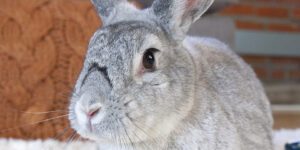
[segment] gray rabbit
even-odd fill
[[[72,127],[83,137],[94,140],[99,144],[99,149],[121,149],[125,150],[140,149],[151,149],[155,150],[164,149],[191,150],[272,150],[272,117],[269,103],[262,86],[251,68],[224,44],[214,39],[209,38],[187,37],[186,33],[192,23],[196,21],[212,4],[214,0],[155,0],[151,7],[144,10],[139,10],[125,0],[92,0],[103,22],[103,27],[95,32],[90,41],[83,68],[74,89],[69,108],[70,112],[69,119]]]

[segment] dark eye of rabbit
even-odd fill
[[[147,52],[144,53],[143,60],[143,65],[146,70],[150,71],[154,71],[155,67],[155,59],[154,54],[157,50],[158,52],[158,50],[154,48],[151,48],[145,51]]]

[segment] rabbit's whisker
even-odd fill
[[[130,137],[123,122],[120,120],[118,121],[122,124],[123,130],[124,130],[127,137],[130,142],[132,148],[136,147],[135,146]]]
[[[120,135],[112,134],[114,136],[112,137],[116,140],[118,148],[120,147],[122,150],[122,143],[119,136]],[[112,133],[116,130],[119,130],[119,128],[116,128],[116,125],[114,130],[112,127],[110,128],[111,132]]]
[[[141,141],[139,142],[141,143],[138,143],[144,145],[148,150],[149,146],[144,143],[143,141],[137,134],[141,133],[145,136],[148,137],[153,140],[154,143],[156,144],[160,143],[156,140],[158,139],[153,139],[148,133],[135,123],[134,124],[134,119],[130,117],[128,115],[126,116],[130,121],[132,125],[133,123],[133,127],[134,126],[141,132],[132,132],[134,133],[136,138]],[[152,129],[150,127],[146,126],[147,127],[152,131]],[[145,126],[144,124],[143,126]]]
[[[69,144],[73,139],[76,135],[76,131],[73,131],[69,138],[67,140],[67,144]]]
[[[25,127],[39,124],[41,123],[50,121],[65,117],[69,116],[68,115],[68,114],[64,115],[63,115],[47,119],[36,122],[30,123],[15,127],[5,129],[1,130],[0,129],[0,133],[2,133],[14,130],[16,129]]]
[[[138,135],[138,133],[134,132],[133,133],[134,135],[137,140],[141,142],[138,143],[142,145],[142,146],[147,148],[149,146],[147,145],[146,145]]]
[[[142,149],[151,149],[150,146],[145,143],[142,139],[141,137],[140,139],[141,134],[140,136],[139,132],[133,132],[134,135],[137,140],[139,140],[139,143],[138,144],[144,148]]]
[[[150,137],[148,138],[152,139],[155,144],[159,145],[159,139],[155,138],[157,139],[152,138],[148,133],[149,132],[147,132],[138,125],[137,122],[135,123],[131,121],[132,124],[139,130],[144,134],[146,135],[144,136]],[[150,130],[151,132],[152,130],[152,129],[148,127]],[[143,126],[145,126],[144,124]]]
[[[126,148],[126,144],[124,140],[123,141],[123,137],[121,135],[117,134],[118,139],[120,144],[120,149],[122,149],[124,145],[124,148]],[[116,118],[117,126],[120,127],[119,120],[117,119]],[[120,130],[120,128],[117,129]]]
[[[43,111],[29,111],[19,110],[11,108],[10,110],[6,110],[4,111],[8,111],[20,113],[31,114],[38,115],[43,114],[58,113],[65,113],[69,111],[65,110],[57,110]]]
[[[66,127],[65,129],[60,131],[53,137],[52,138],[56,140],[60,140],[58,139],[63,136],[65,133],[71,129],[70,127]]]
[[[40,112],[35,112],[21,111],[20,112],[28,114],[33,114],[38,115],[43,114],[56,113],[65,113],[69,111],[63,110],[55,110],[53,111],[48,111],[42,112],[44,111]]]
[[[119,141],[115,134],[113,134],[113,131],[115,131],[111,125],[108,129],[110,132],[111,139],[112,137],[114,141],[116,141],[117,144],[115,145],[119,145]]]
[[[64,146],[64,150],[65,149],[71,144],[73,140],[76,136],[76,131],[73,131],[67,140],[67,142]]]

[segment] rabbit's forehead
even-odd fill
[[[89,48],[86,59],[89,61],[93,61],[97,62],[101,65],[113,65],[119,62],[123,64],[124,63],[128,62],[132,59],[134,55],[140,51],[144,40],[153,35],[158,37],[162,36],[163,31],[156,26],[148,23],[142,22],[119,22],[121,23],[114,24],[106,27],[96,32],[90,42]]]

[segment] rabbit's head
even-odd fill
[[[78,79],[71,99],[69,119],[73,128],[81,135],[88,138],[96,140],[103,140],[114,143],[132,143],[145,141],[168,136],[183,118],[187,116],[193,104],[194,87],[196,78],[194,65],[190,55],[182,46],[182,42],[191,23],[198,19],[208,8],[211,4],[213,0],[156,0],[150,8],[143,10],[139,10],[132,6],[125,0],[92,0],[103,22],[103,27],[95,32],[90,41],[83,68]]]

